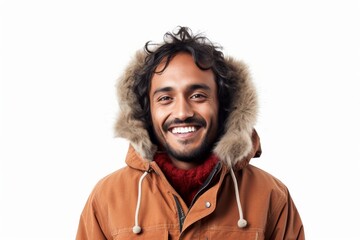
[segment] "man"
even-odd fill
[[[118,92],[121,112],[116,125],[117,135],[128,139],[130,144],[126,160],[127,166],[105,177],[96,185],[87,202],[81,216],[77,235],[77,239],[304,239],[303,226],[299,215],[286,187],[278,180],[269,174],[249,164],[251,158],[260,156],[261,152],[259,138],[254,128],[257,112],[257,102],[256,93],[245,65],[229,57],[224,57],[219,46],[215,46],[205,36],[192,34],[191,30],[185,27],[179,27],[176,32],[165,34],[163,43],[159,45],[147,43],[143,51],[139,51],[120,79],[118,86]]]

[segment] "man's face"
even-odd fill
[[[203,160],[202,157],[210,152],[217,136],[218,124],[218,114],[219,106],[217,94],[217,87],[214,73],[210,70],[203,71],[196,66],[191,55],[186,53],[178,53],[170,62],[166,69],[162,73],[153,75],[149,94],[151,115],[154,133],[158,141],[161,145],[168,153],[171,158],[183,162],[198,162]],[[163,63],[157,67],[156,71],[163,69],[164,65]]]

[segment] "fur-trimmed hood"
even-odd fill
[[[226,57],[226,62],[231,70],[231,75],[236,81],[235,91],[233,93],[233,100],[231,106],[231,111],[225,124],[225,130],[223,135],[216,144],[213,151],[221,160],[231,167],[232,165],[240,164],[242,160],[246,159],[260,153],[260,146],[258,138],[254,128],[256,122],[258,107],[258,103],[256,91],[251,79],[247,66],[242,62],[230,57]],[[117,137],[121,137],[129,140],[133,148],[146,160],[151,162],[157,150],[157,146],[153,144],[150,138],[144,122],[137,120],[134,116],[141,108],[132,87],[134,83],[134,73],[143,68],[145,61],[146,54],[143,50],[139,50],[126,68],[123,74],[119,79],[117,85],[117,91],[120,108],[120,112],[115,125],[115,132]]]

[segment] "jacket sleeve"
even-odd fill
[[[305,238],[303,225],[300,216],[294,203],[289,193],[288,189],[284,189],[286,190],[285,201],[279,201],[278,206],[274,210],[270,220],[268,221],[271,226],[269,229],[271,230],[267,232],[267,235],[266,239],[277,240],[304,240]]]
[[[87,201],[83,210],[81,214],[77,232],[76,239],[77,240],[103,240],[107,239],[103,232],[103,231],[98,220],[97,213],[96,204],[95,200],[94,193],[92,193]]]

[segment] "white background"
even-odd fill
[[[116,80],[135,51],[143,46],[147,40],[161,41],[164,33],[172,30],[178,25],[189,26],[196,32],[203,32],[213,41],[224,46],[224,52],[248,63],[259,94],[260,110],[257,128],[262,141],[263,155],[251,163],[273,174],[288,186],[304,223],[307,239],[313,240],[326,239],[359,239],[359,218],[360,146],[359,142],[360,64],[360,5],[358,1],[315,1],[211,1],[94,1],[64,0],[60,1],[38,0],[1,1],[0,10],[1,21],[0,150],[0,239],[74,239],[80,214],[90,191],[100,178],[123,166],[128,144],[125,140],[114,138],[113,127],[118,111],[115,89]]]

